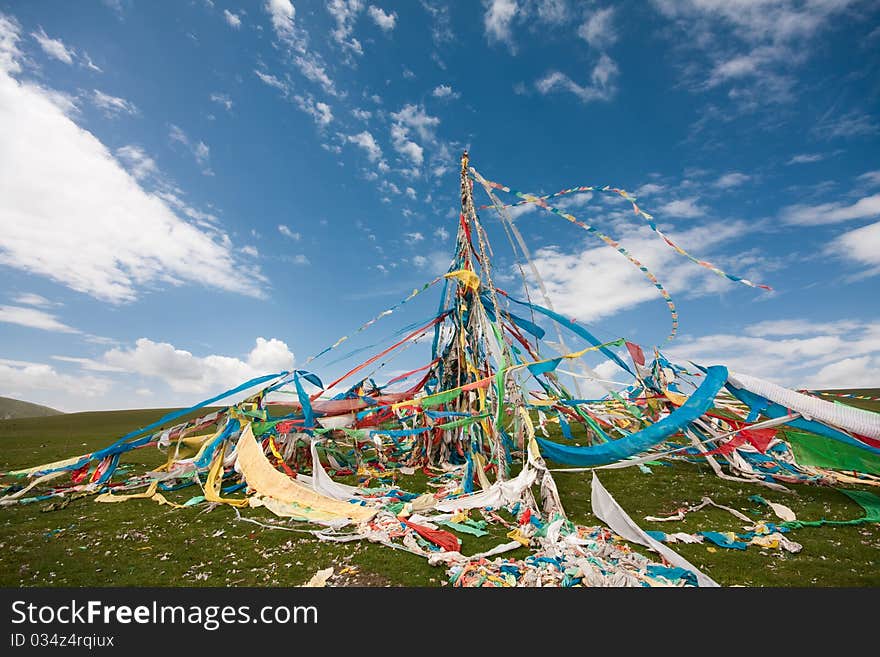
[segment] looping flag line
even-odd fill
[[[523,203],[533,203],[542,208],[567,220],[594,235],[625,257],[644,274],[659,292],[664,299],[671,315],[671,329],[666,341],[671,341],[677,333],[679,321],[677,309],[671,296],[653,273],[618,241],[600,231],[595,227],[578,219],[573,215],[548,204],[544,198],[516,190],[502,184],[485,179],[472,167],[470,172],[478,182],[507,193],[511,193],[523,199]]]
[[[411,300],[415,297],[443,279],[443,276],[439,276],[427,283],[420,288],[416,288],[404,299],[383,311],[353,332],[351,336],[346,335],[341,337],[333,344],[307,359],[305,365],[309,363],[341,345],[341,344],[367,329],[379,320],[392,314],[397,309]]]
[[[667,245],[686,258],[718,275],[750,287],[772,291],[770,287],[724,271],[709,261],[703,260],[692,255],[675,242],[657,226],[652,215],[641,209],[637,203],[637,199],[625,190],[605,185],[601,187],[585,185],[564,189],[553,194],[538,196],[521,192],[491,181],[484,181],[492,187],[508,193],[512,193],[521,198],[519,202],[504,206],[509,207],[532,203],[566,218],[598,236],[610,246],[616,248],[633,262],[637,262],[617,246],[616,242],[610,238],[605,238],[596,230],[583,223],[576,220],[572,215],[560,211],[547,204],[548,200],[575,193],[592,192],[614,193],[628,201],[632,206],[634,213],[643,218],[650,228],[662,238]],[[479,209],[484,209],[494,207],[487,204]],[[472,169],[471,171],[475,176],[479,175]],[[665,293],[664,298],[670,303]],[[663,295],[664,290],[658,286]]]

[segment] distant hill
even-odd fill
[[[44,417],[58,415],[62,414],[62,412],[48,407],[32,403],[4,397],[0,397],[0,420],[35,417]]]

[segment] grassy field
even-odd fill
[[[446,579],[443,568],[434,568],[416,556],[367,543],[325,544],[300,531],[271,530],[237,520],[233,509],[223,505],[205,513],[204,506],[176,510],[140,499],[118,504],[97,504],[88,496],[53,511],[49,501],[0,509],[0,586],[283,586],[304,584],[318,569],[334,566],[333,586],[440,586]],[[719,479],[705,466],[679,462],[666,466],[651,466],[651,475],[632,468],[600,472],[601,481],[623,507],[645,529],[667,531],[741,531],[741,522],[717,508],[688,515],[683,522],[649,523],[643,516],[668,514],[707,495],[756,519],[776,520],[768,508],[747,500],[753,494],[790,506],[801,520],[858,518],[862,509],[834,488],[800,485],[790,494]],[[754,546],[745,551],[676,544],[673,548],[723,585],[768,586],[880,586],[880,525],[794,529],[788,536],[805,547],[798,555]],[[0,472],[89,452],[164,415],[163,409],[69,414],[68,415],[0,421]],[[560,494],[571,520],[583,525],[599,524],[590,512],[589,473],[556,473]],[[493,526],[488,537],[461,536],[465,555],[481,551],[505,541],[503,527]],[[123,463],[139,473],[164,461],[164,456],[153,448],[131,452]],[[426,489],[424,475],[401,478],[400,486],[418,493]],[[242,515],[266,522],[275,521],[264,509],[246,509]],[[195,494],[191,488],[167,495],[180,503]],[[308,529],[307,525],[283,525],[295,529]],[[859,404],[880,411],[876,404]],[[510,556],[526,556],[524,549]]]

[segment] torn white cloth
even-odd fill
[[[603,486],[594,471],[592,479],[591,494],[591,504],[594,515],[605,523],[616,533],[627,540],[648,547],[659,554],[670,564],[694,572],[700,587],[719,587],[717,583],[671,549],[651,537],[640,528],[628,515]]]

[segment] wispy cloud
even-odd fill
[[[615,11],[614,7],[608,7],[598,10],[590,14],[588,18],[580,25],[577,32],[578,36],[585,40],[590,46],[598,50],[605,50],[617,42],[618,35],[614,25],[614,19]]]
[[[233,106],[233,102],[229,95],[215,92],[210,95],[210,99],[211,101],[220,105],[226,109],[227,111],[231,111]]]
[[[94,105],[98,108],[109,118],[113,118],[121,114],[134,115],[138,115],[138,109],[134,104],[120,97],[116,97],[105,93],[95,89],[91,98]]]
[[[242,21],[240,16],[234,13],[229,11],[228,9],[223,9],[223,15],[225,20],[229,26],[235,29],[239,29],[241,27]]]
[[[0,322],[9,323],[31,328],[54,332],[69,333],[80,333],[80,331],[63,323],[53,314],[31,307],[1,305],[0,310]]]
[[[424,147],[411,139],[411,132],[415,132],[418,138],[424,143],[432,143],[435,139],[435,129],[441,123],[438,117],[429,115],[421,105],[406,104],[400,111],[391,114],[393,121],[391,128],[392,143],[396,151],[408,159],[417,167],[421,167],[424,161]]]
[[[459,98],[461,94],[457,92],[449,85],[442,84],[435,87],[432,92],[432,97],[443,99],[455,99]]]
[[[33,38],[37,41],[41,48],[47,55],[64,63],[70,65],[74,63],[75,50],[67,47],[60,39],[54,39],[49,37],[41,26],[38,32],[32,33]]]
[[[829,247],[829,252],[864,267],[857,278],[862,278],[880,275],[880,222],[876,222],[843,233],[832,242]]]
[[[589,84],[585,85],[578,84],[566,75],[558,71],[553,71],[536,81],[535,86],[540,93],[545,94],[556,91],[567,91],[572,93],[585,103],[597,101],[609,101],[616,93],[616,79],[619,71],[615,62],[605,54],[602,54],[592,70]]]
[[[831,202],[814,205],[798,204],[787,206],[781,210],[780,215],[786,223],[797,225],[815,225],[840,223],[856,219],[864,219],[880,216],[880,193],[860,199],[854,203]]]
[[[812,163],[820,161],[824,159],[826,155],[819,153],[806,153],[794,155],[786,164],[788,165]]]
[[[281,224],[278,227],[278,231],[284,236],[295,241],[301,240],[301,233],[292,231],[287,225]]]
[[[689,218],[699,217],[705,215],[705,210],[699,205],[697,197],[678,199],[666,203],[659,207],[660,214],[672,217]]]
[[[511,51],[515,50],[512,34],[512,23],[519,9],[516,0],[482,0],[485,9],[484,20],[484,27],[485,33],[490,43],[499,42],[507,44]]]
[[[364,5],[363,0],[328,0],[326,8],[336,22],[336,27],[331,32],[332,39],[342,48],[344,53],[350,53],[356,55],[363,55],[362,45],[358,39],[353,36],[354,24],[358,15],[363,9]]]
[[[141,147],[134,145],[127,145],[116,149],[116,157],[121,160],[134,178],[140,181],[158,174],[158,168],[153,158],[148,155]]]
[[[389,32],[393,31],[396,25],[397,17],[397,13],[392,11],[387,13],[381,8],[371,4],[368,9],[368,13],[373,22],[385,32]]]
[[[382,155],[381,149],[373,136],[370,132],[365,130],[355,135],[348,135],[346,138],[347,141],[356,145],[365,151],[368,157],[371,162],[376,162],[381,159]]]
[[[826,139],[863,137],[880,133],[880,125],[873,116],[859,111],[854,110],[841,115],[835,116],[830,112],[821,118],[813,130],[817,136]]]
[[[210,147],[202,141],[191,140],[188,136],[179,126],[172,124],[169,131],[169,138],[173,141],[181,144],[190,151],[203,174],[211,176],[214,174],[210,166]]]
[[[721,176],[715,181],[714,186],[721,189],[727,189],[740,186],[752,179],[751,175],[744,174],[740,172],[730,172]]]

